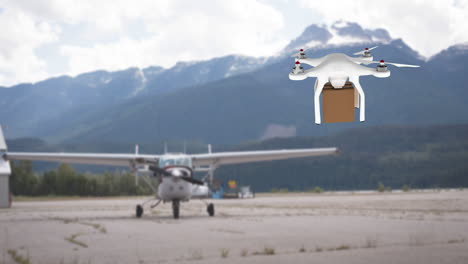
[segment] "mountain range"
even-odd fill
[[[140,143],[179,140],[198,141],[219,144],[229,144],[275,137],[306,136],[323,135],[354,127],[363,127],[377,125],[423,125],[468,122],[468,116],[466,67],[468,59],[468,46],[464,44],[452,46],[426,60],[401,39],[393,39],[385,29],[364,29],[356,23],[338,22],[330,26],[312,25],[277,54],[271,57],[259,58],[232,55],[205,61],[177,63],[174,67],[167,69],[155,66],[142,69],[134,68],[116,72],[99,71],[82,74],[75,77],[63,76],[49,79],[33,84],[20,84],[13,87],[0,89],[0,120],[8,138],[26,137],[41,137],[52,143],[95,142],[107,141]],[[315,125],[313,118],[313,80],[294,82],[287,78],[294,61],[290,56],[300,48],[307,48],[308,56],[314,57],[333,52],[352,53],[374,45],[380,46],[373,53],[375,59],[383,58],[387,61],[422,65],[416,69],[391,67],[392,77],[385,79],[362,77],[361,83],[366,93],[366,122]]]

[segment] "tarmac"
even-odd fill
[[[262,194],[253,199],[205,200],[215,204],[216,216],[208,217],[205,202],[196,200],[181,204],[181,217],[173,220],[171,204],[162,204],[152,210],[147,207],[142,218],[135,218],[135,206],[146,197],[93,198],[14,202],[11,209],[0,209],[0,264],[13,263],[64,263],[301,263],[468,263],[468,191],[455,189],[383,193],[373,192],[333,192],[318,194],[306,193]]]

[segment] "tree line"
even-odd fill
[[[306,191],[318,186],[328,191],[333,190],[375,190],[380,182],[387,188],[395,189],[416,188],[468,188],[468,125],[448,125],[446,126],[418,127],[373,127],[351,130],[332,135],[319,138],[313,137],[298,137],[255,142],[240,146],[234,150],[257,149],[278,149],[328,147],[335,146],[340,149],[340,154],[333,156],[309,158],[225,166],[216,171],[216,178],[226,181],[235,180],[241,185],[249,185],[257,192],[273,190]]]
[[[150,188],[145,184],[135,185],[134,175],[130,173],[117,171],[113,172],[106,172],[101,174],[79,173],[74,168],[67,164],[61,164],[55,169],[46,171],[42,173],[34,173],[31,161],[19,161],[17,162],[11,162],[12,170],[10,181],[11,191],[13,195],[37,196],[39,195],[90,196],[106,196],[129,195],[146,195],[151,194]]]
[[[304,137],[280,138],[257,142],[248,142],[234,146],[216,146],[216,151],[235,151],[326,147],[337,146],[340,150],[340,154],[335,156],[319,157],[235,165],[221,166],[215,173],[215,178],[225,183],[234,179],[239,186],[249,185],[257,192],[268,192],[272,190],[307,191],[317,187],[327,190],[349,190],[376,189],[380,182],[387,188],[395,189],[422,188],[455,188],[468,187],[468,124],[422,127],[405,127],[391,126],[354,129],[322,137]],[[73,195],[94,196],[151,194],[145,183],[136,188],[133,175],[126,172],[98,172],[95,167],[79,167],[75,170],[65,163],[54,169],[55,164],[46,164],[34,163],[34,168],[46,172],[34,173],[31,162],[22,161],[14,163],[11,181],[13,193],[23,195]],[[48,146],[39,142],[33,151],[88,151],[92,148],[96,148],[96,152],[121,152],[131,147],[126,145],[80,144],[81,148],[47,149]],[[19,139],[8,144],[15,151],[30,151],[34,143],[29,140]],[[158,153],[157,149],[149,149],[147,153]],[[82,172],[94,170],[93,174]],[[112,148],[120,145],[119,149]]]

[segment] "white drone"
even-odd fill
[[[315,124],[321,124],[320,101],[320,96],[325,85],[330,82],[334,89],[342,89],[348,80],[354,84],[355,91],[354,98],[354,103],[356,108],[360,108],[360,122],[365,121],[365,94],[359,82],[359,76],[365,76],[372,75],[379,78],[385,78],[390,76],[390,72],[386,65],[393,65],[397,67],[419,67],[421,66],[396,63],[390,63],[383,60],[379,61],[374,61],[370,51],[377,47],[367,48],[361,51],[355,53],[352,55],[362,55],[359,57],[351,57],[342,53],[334,53],[318,58],[307,58],[304,50],[300,48],[300,52],[293,55],[296,61],[292,71],[289,75],[290,80],[303,80],[309,77],[317,77],[314,89]],[[304,70],[300,63],[308,64],[314,68]],[[362,65],[374,64],[378,63],[377,68],[370,68]]]

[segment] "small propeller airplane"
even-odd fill
[[[221,165],[278,160],[337,154],[337,148],[294,149],[286,150],[246,151],[212,153],[210,144],[207,153],[197,154],[171,154],[155,155],[139,154],[137,145],[134,153],[126,154],[100,153],[42,153],[20,152],[8,152],[3,136],[3,133],[0,126],[0,150],[3,160],[0,159],[0,166],[9,166],[8,161],[14,160],[44,161],[81,164],[108,165],[117,166],[127,166],[135,173],[136,181],[140,176],[154,193],[153,197],[136,206],[136,217],[140,218],[143,214],[143,206],[150,202],[155,202],[151,205],[152,209],[161,203],[172,202],[173,215],[175,219],[179,218],[180,202],[185,202],[193,198],[206,198],[209,193],[209,188],[205,180],[209,178],[208,184],[212,182],[214,171]],[[215,212],[213,203],[208,203],[207,208],[208,216],[214,216]],[[194,177],[195,171],[207,172],[203,181]],[[157,178],[158,183],[157,187],[150,181],[152,176]]]
[[[386,65],[392,65],[398,67],[421,67],[416,65],[386,62],[383,60],[377,61],[373,61],[373,57],[370,51],[378,47],[376,46],[354,53],[353,55],[362,55],[358,57],[352,57],[342,53],[334,53],[318,58],[308,58],[304,49],[300,49],[298,53],[291,56],[295,58],[295,65],[289,75],[290,80],[303,80],[309,77],[316,77],[314,89],[314,97],[315,119],[315,124],[321,124],[320,96],[325,86],[330,83],[333,89],[341,89],[349,80],[355,88],[354,95],[354,106],[360,109],[360,122],[365,121],[365,94],[359,82],[359,77],[371,75],[380,78],[386,78],[390,76],[390,72]],[[306,70],[301,66],[302,63],[307,64],[314,67]],[[377,68],[370,68],[362,65],[377,64]]]

